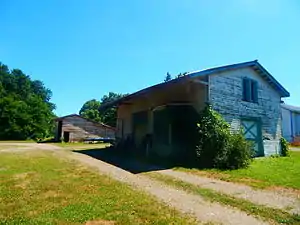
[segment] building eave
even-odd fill
[[[247,68],[247,67],[251,68],[257,72],[264,79],[272,86],[274,87],[276,91],[280,94],[281,97],[288,97],[291,95],[268,71],[256,60],[251,61],[234,64],[217,67],[187,73],[185,76],[171,80],[171,81],[160,83],[146,88],[138,91],[132,94],[126,96],[117,100],[104,104],[99,107],[99,110],[102,111],[114,106],[116,106],[136,97],[168,86],[180,82],[197,77],[208,76],[216,73],[243,68]]]
[[[281,104],[281,107],[284,109],[288,110],[292,112],[300,113],[300,107],[296,106],[294,106],[286,104]]]
[[[85,118],[77,114],[71,114],[61,117],[55,118],[55,121],[62,121],[66,118],[73,117],[78,117],[85,120],[90,122],[94,124],[95,125],[107,128],[113,130],[117,129],[115,128],[110,126],[103,123],[96,122],[92,120]]]

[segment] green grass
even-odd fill
[[[246,200],[237,198],[208,189],[197,186],[177,179],[167,175],[164,175],[154,172],[146,174],[149,176],[159,181],[161,181],[169,185],[200,196],[207,200],[212,202],[216,202],[220,203],[224,205],[228,205],[239,209],[247,213],[263,219],[272,223],[285,224],[300,224],[300,215],[292,215],[288,213],[278,209],[274,209],[266,206],[258,205]]]
[[[65,160],[55,157],[55,153],[38,151],[31,152],[15,153],[0,153],[0,224],[26,224],[30,225],[39,224],[84,224],[88,221],[98,220],[115,221],[115,224],[196,224],[194,219],[180,214],[175,210],[168,207],[158,201],[145,193],[136,191],[124,184],[113,180],[109,177],[100,175],[92,170],[78,164],[78,163]]]
[[[253,161],[249,168],[236,170],[227,170],[223,171],[214,169],[210,170],[187,169],[185,168],[175,168],[175,170],[179,170],[199,175],[212,177],[227,181],[234,182],[244,183],[253,187],[258,188],[265,188],[269,187],[278,186],[296,189],[300,189],[300,152],[292,152],[290,157],[272,157],[258,158]]]

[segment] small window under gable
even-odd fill
[[[258,103],[258,82],[252,79],[247,78],[243,78],[243,100],[249,102]]]

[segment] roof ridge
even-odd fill
[[[56,121],[59,120],[66,119],[64,118],[75,116],[79,117],[85,120],[95,124],[98,125],[100,125],[111,129],[115,129],[115,127],[110,126],[101,122],[97,122],[90,119],[84,118],[83,116],[76,114],[71,114],[61,117],[59,117],[55,119]]]
[[[258,63],[258,61],[256,58],[255,60],[243,62],[231,64],[225,64],[217,66],[205,68],[206,69],[202,69],[189,72],[186,74],[188,75],[196,73],[203,72],[208,70],[212,70],[219,69],[224,67],[233,66],[248,64],[255,63],[255,62]]]
[[[168,85],[175,84],[173,83],[184,81],[184,80],[189,78],[193,78],[197,76],[204,76],[229,70],[238,69],[246,67],[252,67],[252,69],[257,70],[260,76],[264,77],[264,79],[268,79],[268,81],[272,83],[277,92],[280,93],[281,97],[289,97],[290,93],[267,71],[258,61],[257,59],[255,60],[238,63],[225,65],[197,71],[192,72],[188,72],[186,76],[180,77],[167,82],[162,82],[155,85],[149,86],[145,88],[139,90],[122,98],[116,100],[105,104],[102,104],[99,108],[99,110],[104,110],[110,107],[117,105],[123,101],[125,101],[129,99],[145,93],[150,91],[151,89],[155,89],[164,87]]]

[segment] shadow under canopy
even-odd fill
[[[171,167],[154,165],[144,161],[129,154],[119,153],[121,152],[117,151],[112,147],[109,147],[100,149],[78,150],[74,150],[72,151],[80,154],[84,154],[112,165],[118,167],[131,173],[136,174],[140,173],[147,172],[162,170],[170,168]]]

